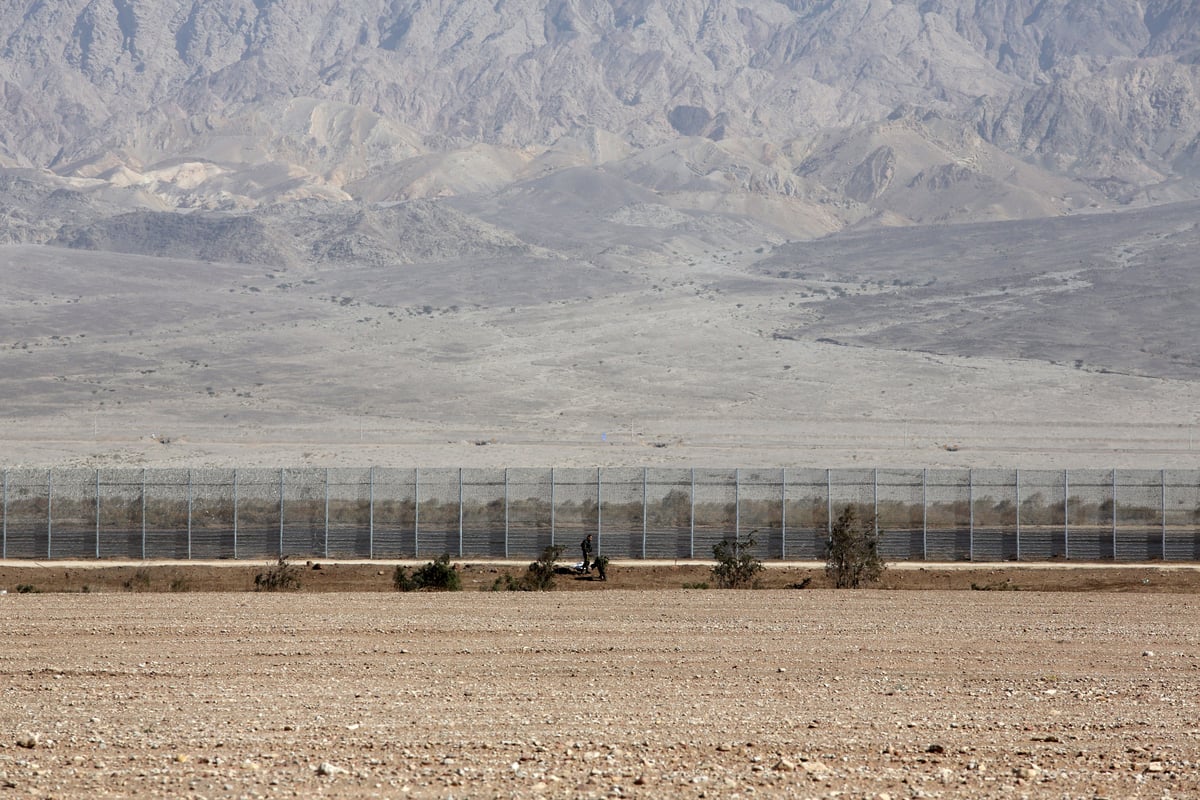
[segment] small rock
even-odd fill
[[[928,753],[940,754],[945,752],[945,747],[938,743],[932,743],[927,746],[926,751]]]
[[[1024,780],[1035,780],[1041,773],[1041,769],[1036,766],[1024,766],[1014,770],[1016,776]]]
[[[781,758],[774,766],[773,769],[777,771],[790,771],[796,769],[795,763],[785,758]]]
[[[345,769],[337,766],[329,762],[321,762],[316,768],[316,772],[320,775],[331,776],[346,773]]]
[[[38,734],[30,732],[32,733],[27,733],[17,739],[16,744],[20,747],[28,749],[33,749],[39,744],[40,738]]]
[[[1149,650],[1146,650],[1142,652],[1142,656],[1145,657],[1154,657],[1155,653],[1154,652]]]

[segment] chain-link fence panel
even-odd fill
[[[1113,472],[1109,470],[1091,470],[1081,469],[1069,471],[1066,477],[1068,490],[1066,514],[1067,558],[1083,560],[1112,559],[1114,555],[1115,527],[1113,496]]]
[[[597,536],[601,522],[599,500],[601,481],[599,470],[582,468],[562,468],[554,470],[552,539],[555,544],[563,547],[563,559],[572,564],[582,560],[582,550],[580,545],[588,533]],[[593,555],[599,555],[600,551],[594,548]]]
[[[193,469],[190,476],[191,504],[191,552],[194,559],[226,559],[235,557],[235,527],[236,510],[234,488],[234,469]]]
[[[282,515],[281,534],[281,551],[286,557],[295,558],[324,557],[327,550],[327,488],[326,484],[327,470],[317,468],[292,468],[282,470],[280,484],[282,492],[280,510]]]
[[[283,535],[280,513],[281,509],[282,473],[280,469],[238,469],[235,476],[236,512],[236,545],[238,558],[275,560],[286,554],[283,549]]]
[[[781,538],[781,548],[784,558],[804,560],[824,560],[827,556],[827,547],[829,539],[830,509],[829,487],[831,480],[830,471],[825,469],[798,468],[784,470],[782,478],[784,482],[783,492],[785,497],[783,527]]]
[[[1066,475],[1063,471],[1033,470],[1021,470],[1018,474],[1018,491],[1019,557],[1023,560],[1042,560],[1065,558],[1067,553],[1064,526]]]
[[[145,486],[146,472],[140,469],[112,468],[98,470],[95,478],[98,488],[98,507],[99,521],[97,527],[100,558],[140,559],[146,557],[145,538]]]
[[[999,561],[1014,560],[1018,558],[1017,535],[1017,475],[1015,470],[979,469],[972,471],[970,477],[972,505],[971,512],[973,559],[980,561]]]
[[[620,558],[642,558],[646,550],[646,534],[645,519],[643,514],[647,476],[646,470],[638,468],[605,468],[601,470],[600,481],[601,500],[599,533],[596,543],[596,555]]]
[[[741,538],[751,538],[756,542],[752,552],[756,558],[782,558],[784,546],[782,535],[783,511],[783,471],[779,469],[739,469],[735,474],[737,481],[737,529]]]
[[[646,494],[647,558],[673,559],[694,557],[694,546],[692,525],[693,469],[654,468],[650,470],[647,477]]]
[[[83,469],[54,469],[50,484],[51,500],[48,558],[78,558],[95,556],[96,531],[95,520],[95,471]]]
[[[506,470],[507,526],[507,557],[537,559],[551,544],[551,496],[551,469],[510,468]],[[569,550],[564,545],[562,553],[570,558]]]
[[[504,469],[463,469],[462,474],[462,545],[461,556],[490,558],[507,558],[507,516],[506,477]]]
[[[189,471],[185,469],[168,469],[145,470],[143,485],[144,489],[145,533],[145,557],[152,559],[187,559],[191,557],[190,541],[188,533],[190,529],[189,499]]]
[[[420,518],[417,500],[421,477],[415,469],[375,468],[351,474],[347,470],[342,494],[346,508],[346,520],[340,541],[343,547],[352,547],[360,557],[413,558],[419,554]],[[457,531],[457,518],[453,522]],[[441,555],[439,550],[432,557]]]
[[[916,559],[924,559],[925,545],[924,510],[924,474],[922,470],[897,470],[881,469],[877,471],[878,502],[879,552],[884,561]]]
[[[332,468],[324,471],[324,527],[322,547],[322,557],[333,558],[370,557],[372,550],[371,506],[372,496],[372,469]]]
[[[876,470],[870,469],[832,469],[830,473],[830,507],[832,523],[834,526],[848,508],[852,509],[858,522],[874,530],[876,526],[876,497],[877,493]]]
[[[969,473],[964,470],[932,469],[926,471],[925,478],[927,559],[943,561],[970,560],[972,555],[970,500],[971,490]]]
[[[714,556],[714,547],[726,539],[733,539],[737,526],[737,498],[736,475],[735,470],[696,469],[695,500],[694,547],[697,558],[710,559]]]
[[[418,469],[417,483],[416,556],[434,558],[447,554],[458,557],[462,551],[462,537],[460,507],[462,470],[451,468]]]
[[[1163,527],[1163,472],[1159,470],[1122,470],[1115,474],[1115,502],[1117,533],[1114,556],[1118,560],[1134,561],[1161,560],[1164,554]]]
[[[1166,470],[1163,477],[1166,491],[1165,558],[1169,560],[1200,560],[1200,473],[1194,471]]]
[[[830,521],[851,505],[865,522],[876,521],[883,558],[996,561],[1017,559],[1200,560],[1200,472],[1081,470],[1076,471],[803,469],[780,470],[622,469],[426,469],[147,470],[115,469],[4,470],[0,550],[8,558],[143,558],[414,557],[459,556],[537,558],[547,544],[561,545],[567,559],[574,562],[581,538],[595,534],[595,553],[630,558],[710,558],[715,544],[736,534],[755,537],[758,558],[824,559]]]
[[[3,527],[5,558],[40,559],[49,557],[51,536],[50,515],[53,478],[50,470],[11,469],[4,472],[4,510]]]

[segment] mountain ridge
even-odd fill
[[[813,200],[825,206],[823,232],[890,219],[911,224],[1043,216],[1092,207],[1165,202],[1200,197],[1200,10],[1167,0],[1139,4],[1127,0],[979,3],[963,0],[817,2],[749,0],[435,2],[310,0],[285,5],[241,0],[100,3],[66,0],[57,4],[27,3],[0,10],[0,76],[0,157],[6,165],[64,179],[85,196],[125,193],[118,205],[158,204],[161,209],[239,211],[312,197],[351,203],[422,199],[492,192],[555,169],[585,165],[615,170],[665,194],[665,203],[690,210],[714,205],[718,196],[763,196],[804,216]],[[978,202],[923,200],[911,218],[912,194],[865,179],[881,146],[910,182],[919,173],[973,185]],[[722,176],[703,172],[688,186],[668,178],[673,167],[630,166],[643,153],[672,144],[695,150],[697,138],[719,149]],[[904,142],[879,142],[848,165],[828,143],[875,137],[897,120],[909,127]],[[1015,178],[974,168],[971,159],[1010,163]],[[9,231],[6,237],[47,242],[58,234]],[[812,225],[796,224],[790,235],[811,235]]]

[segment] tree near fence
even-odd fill
[[[827,547],[826,574],[833,579],[836,588],[860,588],[863,583],[873,583],[879,580],[886,566],[878,551],[878,538],[875,528],[875,520],[860,518],[853,505],[847,505],[832,526]]]
[[[713,546],[713,554],[718,563],[712,569],[712,575],[718,587],[727,589],[754,588],[757,583],[757,575],[764,567],[760,560],[754,556],[753,552],[756,542],[752,533],[744,537],[725,538]]]

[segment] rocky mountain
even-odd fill
[[[427,257],[439,247],[411,246],[382,229],[418,214],[433,238],[466,237],[492,255],[531,245],[458,212],[370,210],[418,200],[444,206],[449,198],[519,198],[531,212],[548,177],[582,169],[602,172],[630,198],[685,214],[730,214],[749,218],[784,238],[803,239],[848,228],[1047,217],[1096,208],[1150,205],[1200,196],[1200,7],[1177,0],[844,0],[547,0],[432,0],[160,0],[24,0],[0,7],[0,240],[158,253],[233,231],[247,242],[200,253],[205,257],[293,262],[348,257],[357,251],[400,262]],[[321,247],[275,241],[260,217],[303,219],[307,232],[321,207]],[[327,231],[346,231],[346,217],[355,219],[357,246],[328,241]]]

